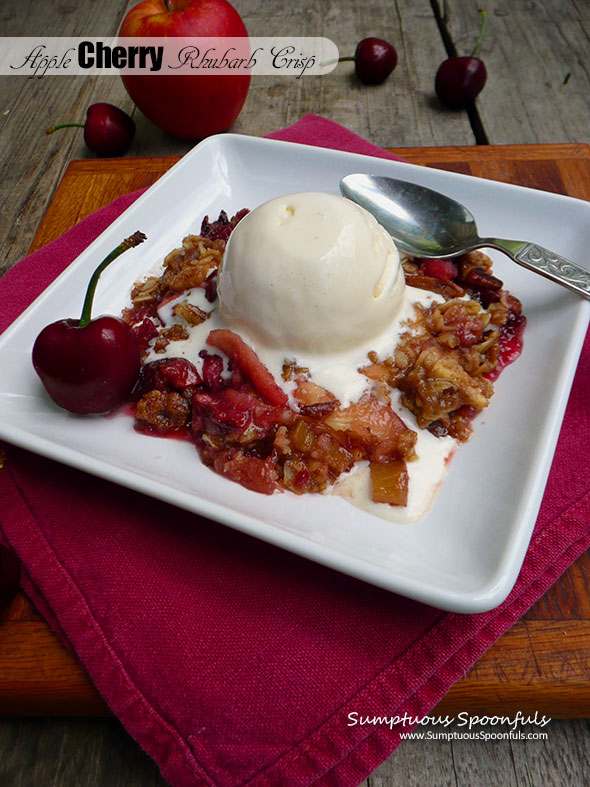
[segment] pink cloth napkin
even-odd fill
[[[588,435],[590,420],[585,394],[590,384],[590,345],[587,339],[573,388],[542,508],[519,580],[506,602],[492,612],[471,616],[446,613],[378,589],[181,510],[7,445],[7,462],[0,476],[0,524],[5,538],[23,561],[23,588],[67,646],[73,650],[112,709],[130,733],[157,762],[164,777],[173,785],[259,786],[356,785],[395,749],[407,727],[350,725],[349,714],[425,716],[484,651],[528,609],[589,544],[590,474]],[[4,329],[50,281],[138,195],[133,193],[89,217],[57,241],[23,260],[0,281],[0,329]],[[273,137],[383,156],[384,152],[333,123],[311,115]]]

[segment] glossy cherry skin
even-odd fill
[[[65,319],[48,325],[41,331],[34,344],[32,358],[34,367],[49,395],[61,407],[75,414],[95,414],[107,412],[117,407],[127,400],[138,378],[141,364],[139,342],[131,327],[117,317],[103,316],[89,322],[85,327],[79,328],[79,320]]]
[[[367,37],[358,43],[355,53],[355,70],[358,77],[363,84],[381,84],[394,69],[397,64],[398,58],[397,52],[391,43],[379,38]]]
[[[132,118],[116,106],[106,103],[97,103],[90,106],[87,111],[87,115],[84,127],[84,139],[88,148],[100,156],[120,156],[128,150],[132,142],[135,132],[135,124]]]
[[[459,108],[475,98],[484,87],[487,77],[487,73],[485,65],[481,59],[472,56],[450,57],[440,65],[435,78],[435,92],[443,104],[450,108]]]
[[[0,608],[8,604],[17,592],[19,587],[20,577],[20,562],[12,550],[0,544]]]

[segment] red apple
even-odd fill
[[[179,138],[202,138],[228,129],[237,117],[245,101],[250,82],[250,75],[225,76],[178,74],[123,75],[122,79],[128,94],[140,110],[161,129]],[[123,37],[248,37],[247,30],[239,14],[226,0],[144,0],[128,12],[123,22],[119,35]]]

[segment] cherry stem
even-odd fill
[[[474,48],[471,53],[470,57],[474,57],[481,43],[483,36],[485,27],[486,17],[486,11],[483,9],[478,9],[482,17],[479,35]]]
[[[112,251],[107,256],[99,265],[94,272],[89,283],[84,302],[81,318],[77,327],[82,328],[89,324],[91,320],[92,305],[97,284],[101,274],[106,267],[119,256],[129,249],[139,245],[146,239],[146,235],[139,231],[127,238]]]
[[[68,123],[55,125],[49,127],[45,130],[45,134],[49,135],[54,133],[56,130],[69,127],[76,127],[85,128],[84,124],[78,123]]]
[[[355,56],[347,56],[345,57],[340,57],[337,62],[353,62],[357,59],[356,58]]]

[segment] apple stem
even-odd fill
[[[45,130],[45,134],[49,135],[54,133],[56,130],[68,127],[78,127],[85,128],[84,124],[78,123],[68,123],[55,125],[49,127]]]
[[[139,245],[146,239],[146,235],[138,230],[134,234],[127,238],[112,251],[107,256],[99,265],[94,272],[90,280],[84,301],[82,313],[78,327],[82,328],[89,324],[91,317],[92,305],[97,284],[101,274],[106,267],[119,256],[129,249]]]
[[[483,36],[485,27],[486,17],[486,11],[483,9],[478,9],[482,17],[479,35],[474,48],[471,53],[470,57],[474,57],[481,43]]]
[[[166,9],[169,13],[171,10],[171,8],[169,0],[165,0]]]

